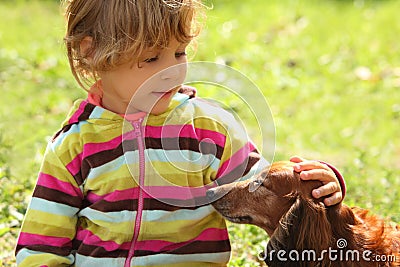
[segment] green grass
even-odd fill
[[[397,18],[400,5],[399,1],[301,0],[239,1],[214,0],[214,8],[208,11],[207,24],[199,40],[195,60],[225,62],[249,77],[262,91],[269,103],[276,127],[276,148],[275,159],[285,159],[294,154],[327,161],[337,166],[345,176],[348,188],[345,203],[367,208],[395,222],[400,223],[399,201],[400,197],[400,140],[399,136],[400,114],[400,43],[397,35],[400,31],[400,22]],[[63,20],[57,1],[1,1],[0,6],[0,86],[0,260],[4,266],[13,266],[12,252],[22,215],[25,211],[48,138],[56,131],[74,99],[85,96],[70,74],[62,44]],[[234,250],[231,266],[262,266],[255,258],[267,239],[257,227],[232,225],[229,229]],[[227,98],[225,103],[235,107],[240,115],[242,103],[237,99]],[[200,91],[201,96],[218,98],[217,90]]]

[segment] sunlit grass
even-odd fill
[[[400,1],[301,0],[241,1],[215,0],[213,9],[208,11],[208,22],[200,38],[194,59],[226,63],[248,76],[263,92],[274,116],[276,131],[276,159],[287,159],[293,154],[324,160],[335,164],[344,174],[348,187],[345,203],[364,207],[400,223],[398,204],[400,199],[400,140],[399,136],[400,112],[400,43],[398,37],[400,22],[397,18]],[[63,19],[57,1],[1,1],[0,6],[0,87],[0,258],[5,266],[11,263],[10,256],[20,222],[20,214],[24,213],[32,189],[47,140],[59,127],[74,99],[85,96],[70,74],[62,43]],[[234,251],[230,266],[258,266],[257,253],[266,241],[265,235],[257,227],[229,225]],[[243,103],[231,97],[224,103],[236,107],[239,114]],[[200,96],[220,98],[217,90],[199,91]]]

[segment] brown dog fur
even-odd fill
[[[316,261],[280,261],[275,257],[266,256],[265,262],[270,266],[361,266],[365,267],[380,266],[400,266],[400,226],[391,226],[375,215],[370,215],[368,210],[355,207],[351,208],[341,203],[327,208],[322,204],[321,199],[314,199],[311,195],[311,191],[322,184],[318,181],[301,181],[299,174],[293,171],[293,162],[278,162],[273,164],[259,175],[250,180],[220,186],[212,189],[208,193],[208,197],[212,200],[216,200],[212,204],[218,212],[228,220],[237,223],[253,224],[260,227],[266,231],[270,237],[266,250],[277,252],[282,250],[288,253],[294,250],[300,253],[306,250],[313,250],[316,254]],[[370,259],[374,259],[377,255],[391,258],[387,262],[365,261],[362,252]],[[350,250],[359,252],[359,258],[352,258],[351,254],[345,254]],[[337,248],[337,242],[343,239],[348,243],[344,246]],[[338,260],[328,256],[329,249],[338,251],[333,254]],[[319,256],[323,254],[323,259],[318,261]]]

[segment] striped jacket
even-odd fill
[[[230,256],[230,246],[225,222],[206,201],[205,192],[208,188],[220,182],[230,182],[238,178],[248,178],[264,165],[256,149],[229,113],[200,99],[189,99],[186,95],[176,94],[169,108],[164,114],[131,121],[82,99],[77,102],[63,127],[48,145],[35,189],[20,232],[16,252],[17,266],[192,266],[226,266]]]

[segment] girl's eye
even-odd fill
[[[175,57],[180,58],[178,57],[186,56],[187,55],[185,51],[183,52],[179,52],[175,53]]]
[[[144,62],[149,63],[153,62],[157,60],[158,60],[158,56],[155,57],[149,58],[148,58],[144,60]]]

